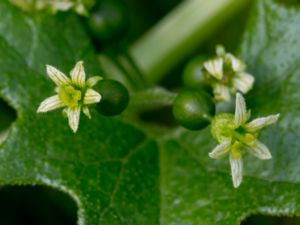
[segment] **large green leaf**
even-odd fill
[[[239,224],[240,220],[250,214],[259,213],[277,215],[281,214],[292,215],[300,214],[300,158],[300,145],[298,141],[300,137],[299,105],[300,95],[300,69],[297,64],[300,59],[300,41],[299,37],[300,27],[300,9],[289,7],[275,3],[271,0],[259,1],[254,5],[241,46],[241,55],[248,65],[248,71],[255,75],[256,79],[254,90],[247,96],[248,104],[252,111],[253,116],[281,113],[280,122],[269,128],[262,133],[260,139],[270,147],[273,156],[273,160],[261,161],[249,156],[245,157],[245,176],[241,187],[236,190],[232,187],[229,172],[229,163],[227,159],[212,161],[206,154],[215,146],[210,137],[208,129],[201,132],[184,132],[163,145],[161,165],[165,165],[162,171],[163,209],[163,221],[168,224]]]
[[[45,76],[45,64],[51,64],[67,72],[71,69],[77,60],[82,59],[86,62],[87,70],[94,74],[102,73],[97,66],[97,58],[94,54],[90,43],[79,21],[75,16],[61,15],[57,17],[29,16],[21,12],[6,1],[0,1],[0,81],[1,96],[17,111],[18,117],[12,128],[7,140],[2,144],[0,151],[0,184],[41,184],[52,186],[68,193],[76,200],[79,208],[79,224],[107,224],[157,224],[159,214],[158,157],[156,144],[152,141],[148,140],[142,132],[117,121],[103,118],[97,112],[93,110],[93,121],[82,117],[79,133],[73,134],[59,111],[53,112],[46,115],[37,115],[36,110],[40,102],[45,98],[53,94],[54,84]]]
[[[70,194],[78,204],[79,212],[79,224],[93,225],[98,224],[141,224],[145,225],[164,224],[190,225],[195,224],[238,224],[240,220],[251,213],[284,214],[292,215],[300,213],[300,163],[298,138],[300,138],[299,104],[300,94],[300,70],[297,66],[297,62],[300,58],[300,44],[298,35],[300,31],[300,9],[277,4],[271,0],[257,1],[253,9],[241,47],[241,56],[249,65],[248,70],[256,76],[256,86],[247,98],[254,116],[281,112],[280,123],[264,131],[261,138],[272,150],[273,160],[261,161],[249,156],[245,157],[245,178],[240,188],[234,190],[230,179],[228,160],[224,159],[216,161],[210,159],[207,154],[215,144],[210,137],[209,128],[199,132],[191,132],[181,129],[177,129],[153,140],[146,135],[147,131],[143,131],[115,119],[107,119],[92,111],[93,120],[81,118],[79,132],[73,135],[59,110],[45,115],[37,115],[36,110],[40,102],[45,98],[53,94],[53,83],[45,76],[45,64],[52,64],[66,72],[70,70],[77,60],[84,59],[88,72],[94,75],[101,74],[93,49],[77,17],[65,13],[54,17],[39,15],[27,15],[3,0],[0,5],[0,94],[17,112],[18,117],[5,141],[0,147],[0,185],[25,184],[33,184],[48,185]]]

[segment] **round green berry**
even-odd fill
[[[107,79],[103,79],[105,80],[102,80],[97,84],[95,88],[101,95],[101,100],[97,105],[97,110],[102,114],[106,116],[112,116],[117,115],[124,111],[127,106],[128,106],[129,100],[129,94],[127,89],[120,82],[113,80]]]
[[[173,107],[173,114],[177,122],[182,126],[188,129],[193,130],[197,130],[202,129],[209,125],[211,120],[215,113],[215,105],[211,96],[205,92],[197,90],[187,89],[179,93],[174,102]]]
[[[106,41],[111,40],[117,38],[123,34],[128,29],[129,23],[129,18],[127,5],[121,0],[101,0],[97,1],[96,5],[92,8],[88,22],[91,32],[95,38],[101,41]]]
[[[200,88],[207,85],[203,72],[203,64],[204,62],[207,58],[205,56],[199,55],[201,56],[198,56],[189,61],[187,65],[185,66],[183,74],[183,83],[185,87],[192,88]]]

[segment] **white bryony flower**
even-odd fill
[[[42,10],[49,9],[54,13],[58,11],[64,11],[73,10],[77,13],[81,15],[86,16],[88,15],[88,10],[95,4],[95,0],[10,0],[11,2],[24,10],[29,11],[33,11],[37,10],[38,11]]]
[[[254,77],[250,74],[245,71],[246,67],[244,63],[239,59],[230,53],[226,53],[224,47],[219,44],[216,48],[216,53],[218,55],[214,58],[203,63],[204,71],[204,75],[206,79],[211,85],[214,93],[214,97],[216,101],[229,101],[231,97],[230,93],[235,94],[239,91],[245,94],[252,89],[254,81]]]
[[[83,64],[83,61],[79,61],[70,73],[71,79],[63,73],[54,67],[49,65],[46,66],[47,70],[47,73],[50,78],[57,86],[55,90],[57,94],[46,99],[42,102],[37,110],[38,113],[43,113],[59,108],[65,107],[63,112],[67,115],[69,122],[70,127],[74,133],[78,130],[81,109],[88,118],[91,118],[90,111],[89,113],[88,105],[100,102],[101,98],[100,94],[91,88],[98,82],[104,78],[99,76],[95,76],[90,78],[86,81],[86,76]]]
[[[236,189],[241,184],[243,175],[243,168],[242,155],[243,151],[247,151],[256,157],[263,160],[271,159],[271,154],[267,146],[260,142],[257,138],[260,130],[265,127],[277,122],[280,114],[272,115],[255,119],[249,122],[250,115],[250,111],[247,111],[245,101],[243,97],[240,93],[236,93],[236,97],[235,114],[222,113],[213,118],[211,126],[211,133],[214,139],[219,143],[208,155],[212,158],[217,159],[228,154],[231,167],[231,170],[233,185]]]

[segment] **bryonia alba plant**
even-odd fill
[[[237,188],[241,184],[243,176],[243,162],[242,157],[245,152],[247,152],[262,160],[267,160],[272,158],[271,154],[267,146],[257,139],[261,130],[261,129],[278,121],[279,114],[272,115],[264,117],[260,117],[250,121],[251,111],[246,109],[246,104],[242,95],[238,93],[236,95],[235,111],[234,115],[227,113],[221,113],[212,119],[211,126],[211,133],[214,139],[219,143],[209,154],[210,157],[216,159],[223,157],[225,155],[229,155],[229,160],[230,162],[232,179],[234,187]]]
[[[144,76],[138,76],[138,72],[123,51],[115,51],[115,41],[96,41],[84,17],[78,16],[72,9],[54,14],[46,11],[22,11],[7,0],[1,0],[0,8],[0,97],[16,111],[17,119],[0,145],[0,185],[46,185],[69,194],[76,201],[78,208],[78,225],[107,225],[132,224],[155,225],[177,224],[239,225],[245,217],[258,213],[272,215],[300,215],[299,128],[299,69],[300,47],[299,34],[300,14],[297,1],[265,0],[248,1],[253,5],[245,8],[247,1],[234,0],[184,1],[173,11],[165,6],[166,1],[148,1],[149,7],[142,8],[142,1],[133,1],[129,9],[139,9],[129,16],[134,22],[128,31],[130,44],[127,51]],[[241,150],[244,169],[242,185],[235,189],[232,184],[229,160],[211,160],[208,154],[217,145],[210,132],[211,128],[209,121],[215,115],[206,113],[204,122],[207,128],[191,131],[175,124],[170,114],[171,108],[181,86],[180,82],[181,66],[196,54],[202,54],[206,62],[210,56],[209,50],[217,43],[224,43],[226,49],[248,66],[243,71],[255,76],[255,83],[246,95],[240,90],[245,97],[253,118],[280,113],[280,121],[260,132],[260,136],[255,138],[265,144],[272,154],[272,159],[263,161],[251,156],[249,150]],[[43,99],[52,95],[54,86],[45,74],[45,64],[53,65],[65,73],[79,60],[83,60],[87,71],[92,74],[99,74],[104,78],[92,88],[102,96],[101,101],[88,107],[93,118],[80,117],[80,126],[75,135],[71,133],[65,119],[58,110],[42,115],[35,112]],[[96,87],[107,79],[121,80],[129,90],[131,102],[125,112],[115,117],[105,117],[96,112],[106,96]],[[221,112],[232,113],[231,104],[236,94],[230,85],[231,102],[215,104],[217,116]],[[202,88],[193,87],[190,91],[203,92]],[[201,74],[208,72],[201,63]],[[214,94],[207,89],[207,95],[216,98]],[[231,17],[226,26],[220,23]],[[240,11],[240,16],[233,13]],[[28,201],[26,207],[31,208]]]
[[[47,64],[47,74],[49,77],[57,86],[55,89],[56,94],[44,100],[40,105],[37,110],[38,113],[42,113],[57,109],[58,108],[66,108],[62,111],[68,116],[69,125],[73,132],[77,131],[79,124],[80,115],[81,109],[88,118],[91,118],[90,112],[88,106],[92,104],[98,103],[101,99],[101,95],[99,93],[92,89],[98,81],[102,80],[103,78],[99,76],[95,76],[90,78],[86,81],[86,76],[84,68],[82,61],[78,61],[70,73],[71,78],[68,77],[63,73],[54,67]]]
[[[245,73],[246,66],[243,61],[232,54],[226,52],[223,46],[220,45],[216,47],[216,57],[204,62],[204,70],[203,74],[208,83],[212,86],[214,97],[216,101],[229,101],[231,97],[231,93],[234,94],[239,91],[245,94],[251,90],[254,82],[254,76],[246,72]]]

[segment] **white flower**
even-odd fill
[[[222,84],[216,83],[211,87],[213,87],[213,91],[215,100],[221,102],[225,101],[229,101],[231,97],[230,96],[230,89],[226,86]]]
[[[100,102],[101,98],[100,94],[91,88],[103,77],[98,76],[92,77],[86,81],[86,76],[84,68],[82,61],[79,61],[70,73],[71,78],[68,77],[63,73],[54,67],[49,65],[46,66],[48,75],[51,79],[57,86],[55,90],[57,94],[46,99],[41,103],[37,111],[38,113],[42,113],[50,111],[56,109],[60,108],[65,107],[64,111],[67,116],[69,121],[69,125],[73,132],[77,131],[79,124],[80,113],[81,109],[85,115],[89,118],[91,118],[90,111],[89,113],[88,105]]]
[[[215,77],[217,80],[221,80],[223,77],[223,59],[221,58],[218,58],[204,62],[204,67],[208,72],[211,76]]]
[[[54,14],[58,11],[64,11],[73,10],[77,13],[81,15],[86,16],[88,15],[88,10],[95,4],[95,0],[33,0],[35,1],[29,0],[10,0],[11,2],[12,3],[26,11],[47,10],[51,10]]]
[[[233,55],[230,53],[226,53],[224,57],[224,60],[230,65],[232,70],[235,72],[239,72],[243,71],[246,67],[246,66],[241,60],[237,58]]]
[[[243,72],[239,72],[241,73],[237,73],[235,77],[234,77],[232,81],[233,83],[232,92],[236,92],[237,90],[245,94],[251,90],[254,82],[255,81],[253,76],[250,74]]]
[[[235,94],[239,91],[245,94],[251,90],[253,86],[254,81],[254,77],[250,74],[245,72],[246,65],[239,59],[230,53],[226,53],[224,47],[219,44],[216,48],[216,52],[217,56],[215,58],[208,60],[203,64],[205,80],[206,79],[208,84],[209,82],[213,89],[214,97],[216,101],[229,101],[231,97],[230,93]]]
[[[212,158],[217,159],[228,154],[230,161],[232,178],[233,184],[236,189],[242,181],[243,168],[242,155],[242,150],[246,150],[257,158],[264,160],[270,159],[272,157],[270,152],[266,145],[257,140],[258,132],[263,128],[277,122],[279,114],[272,115],[265,117],[261,117],[248,122],[250,115],[250,111],[247,112],[245,100],[241,94],[237,93],[236,98],[235,114],[234,115],[226,113],[218,114],[212,121],[211,132],[213,137],[216,139],[219,144],[208,154]]]

